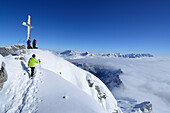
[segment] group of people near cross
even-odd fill
[[[27,41],[27,49],[38,49],[38,47],[36,47],[37,41],[34,39],[31,47],[31,43],[30,39],[28,40]]]
[[[31,73],[30,77],[32,80],[34,73],[35,67],[35,63],[40,63],[40,59],[38,60],[35,58],[36,56],[34,53],[30,59],[29,58],[28,65],[31,69]],[[31,42],[29,38],[27,41],[27,49],[38,49],[38,47],[36,47],[37,41],[34,39],[33,38],[32,47],[31,46]]]

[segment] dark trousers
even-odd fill
[[[33,49],[38,49],[38,46],[37,48],[35,44],[33,44]]]
[[[33,44],[33,48],[36,48],[36,46],[37,45]]]
[[[30,67],[31,69],[31,77],[33,77],[34,73],[35,67]]]

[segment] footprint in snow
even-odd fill
[[[68,99],[68,96],[63,96],[63,99]]]
[[[11,90],[9,88],[5,93],[7,96],[9,94]]]

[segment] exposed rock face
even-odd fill
[[[2,89],[3,85],[4,82],[7,81],[7,76],[8,78],[7,71],[5,69],[5,63],[3,61],[0,69],[0,91]]]
[[[75,65],[93,74],[99,78],[110,90],[113,90],[114,87],[118,87],[122,85],[123,85],[122,81],[120,80],[119,75],[123,73],[121,69],[113,70],[103,66],[98,65],[94,65],[85,63],[75,62],[71,62]]]
[[[63,55],[72,56],[75,52],[71,50],[67,50],[61,53],[59,54]]]
[[[120,87],[124,86],[120,78],[118,77],[124,72],[120,69],[112,69],[112,68],[100,65],[96,65],[88,63],[79,62],[73,61],[71,61],[72,63],[78,67],[79,67],[93,74],[101,80],[109,89],[111,91],[116,87]],[[128,113],[152,113],[152,103],[148,101],[145,101],[139,104],[138,104],[137,100],[130,98],[126,97],[128,98],[117,98],[118,100],[118,106],[120,107],[122,111],[126,113],[128,110]],[[89,79],[88,82],[90,88],[95,87],[95,88],[98,93],[98,99],[101,100],[107,98],[107,94],[106,96],[105,93],[101,93],[100,89],[96,84],[95,86],[94,82]],[[113,113],[115,113],[114,111]]]
[[[26,49],[25,46],[26,45],[21,44],[20,45],[16,45],[4,47],[0,47],[0,53],[3,57],[6,56],[7,56],[17,51],[17,50]]]
[[[84,52],[86,53],[81,53],[81,56],[88,56],[89,54],[89,52]]]
[[[142,111],[142,113],[151,113],[152,111],[152,106],[151,102],[147,101],[146,101],[144,102],[143,102],[139,104],[138,104],[133,108],[137,109],[135,110],[139,112]]]
[[[17,53],[15,53],[13,52],[17,52],[19,49],[19,53],[22,54],[27,53],[22,49],[26,49],[25,46],[26,45],[21,44],[20,45],[16,45],[3,47],[0,47],[0,55],[4,56],[3,57],[7,56],[13,53],[15,54],[12,55],[14,56],[18,56]],[[0,69],[0,91],[3,87],[3,85],[6,80],[7,82],[7,76],[8,78],[7,71],[5,69],[5,64],[3,61]],[[20,60],[25,60],[22,58],[20,58]]]
[[[54,54],[59,54],[63,57],[67,59],[70,59],[80,57],[95,56],[111,57],[115,57],[128,58],[139,58],[150,57],[154,57],[154,56],[148,53],[138,54],[133,54],[135,53],[128,54],[114,53],[96,53],[86,52],[82,52],[70,50],[67,50],[63,52],[57,52]]]
[[[131,53],[133,54],[114,54],[115,57],[119,57],[128,58],[136,58],[149,57],[154,57],[154,56],[148,53],[144,54],[135,54]]]

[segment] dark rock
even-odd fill
[[[3,86],[3,84],[6,80],[7,82],[7,76],[8,78],[7,72],[5,68],[5,63],[3,61],[1,66],[0,73],[0,90]]]
[[[7,56],[17,51],[18,50],[26,49],[25,46],[26,45],[19,44],[21,45],[16,45],[5,47],[0,47],[0,53],[3,57],[6,56]]]
[[[67,50],[59,54],[69,56],[73,56],[75,52],[71,50]]]
[[[24,47],[26,46],[22,44],[20,45],[13,45],[16,47],[20,49],[27,49]]]
[[[7,48],[3,47],[0,47],[0,53],[3,57],[8,55],[12,53],[13,52],[12,49]]]
[[[147,101],[143,102],[139,104],[138,104],[133,108],[136,109],[139,111],[139,110],[143,112],[149,112],[150,113],[152,110],[152,106],[151,102]]]
[[[86,56],[90,53],[88,52],[84,52],[86,53],[81,53],[81,56]]]
[[[71,62],[78,67],[79,67],[93,74],[101,80],[110,90],[111,92],[115,87],[119,87],[123,85],[123,84],[120,78],[119,79],[119,75],[123,73],[124,72],[120,69],[113,69],[109,67],[107,67],[100,65],[96,65],[84,63],[78,62]]]
[[[92,83],[89,79],[88,81],[89,87],[93,87],[94,83]]]

